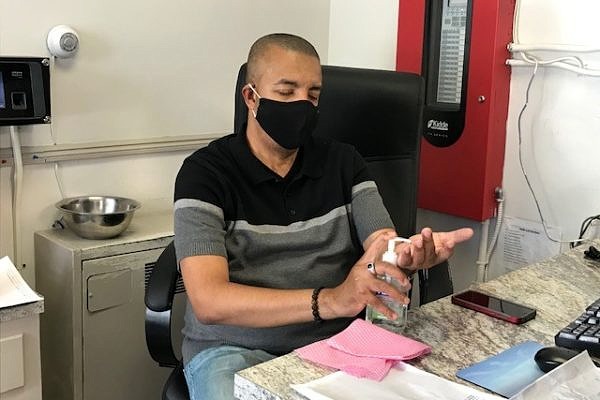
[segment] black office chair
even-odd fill
[[[424,94],[422,77],[414,74],[331,66],[323,66],[323,89],[319,103],[321,112],[315,135],[332,137],[340,141],[352,144],[366,160],[370,173],[375,180],[398,233],[403,236],[410,236],[415,232],[417,207],[416,202],[419,152]],[[160,365],[174,368],[164,388],[163,400],[188,399],[188,394],[181,363],[173,352],[170,323],[172,299],[176,291],[176,283],[179,277],[172,243],[165,250],[157,262],[149,281],[146,298],[147,311],[146,326],[147,343],[152,356]],[[447,264],[445,263],[428,270],[428,278],[423,272],[419,271],[420,305],[452,293],[452,286]],[[234,130],[238,131],[247,120],[247,109],[240,92],[245,83],[246,66],[244,64],[239,71],[235,94]]]

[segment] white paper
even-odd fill
[[[430,373],[424,371],[405,363],[400,363],[392,369],[381,382],[355,377],[343,372],[339,371],[319,379],[301,385],[291,385],[293,389],[310,400],[347,400],[358,399],[399,400],[431,399],[450,400],[500,400],[504,398],[491,394],[485,393],[476,389],[450,381]]]
[[[519,268],[548,258],[556,255],[560,253],[560,243],[553,242],[546,236],[543,225],[539,223],[511,217],[505,217],[501,234],[499,237],[498,249],[502,257],[501,263],[504,267],[504,272],[509,272]],[[558,228],[548,227],[548,231],[551,236],[556,239],[561,239],[561,233]]]
[[[6,256],[0,259],[0,308],[4,308],[28,303],[38,301],[42,299],[39,295],[32,290],[24,280],[8,256]]]
[[[511,398],[510,400],[537,400],[541,399],[548,400],[600,400],[600,369],[596,368],[586,351],[584,351],[553,370],[544,375]]]

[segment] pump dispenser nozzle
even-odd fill
[[[388,248],[386,252],[385,251],[382,257],[382,260],[391,264],[396,265],[398,256],[395,251],[395,247],[396,243],[401,243],[399,242],[408,243],[412,242],[408,239],[400,237],[396,237],[388,241]]]

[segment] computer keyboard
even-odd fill
[[[587,350],[590,355],[596,356],[600,356],[600,298],[587,307],[585,312],[555,335],[555,342],[557,346],[580,350]]]

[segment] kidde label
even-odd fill
[[[448,123],[444,121],[433,120],[429,120],[427,123],[427,127],[428,129],[439,130],[447,131],[448,129]]]

